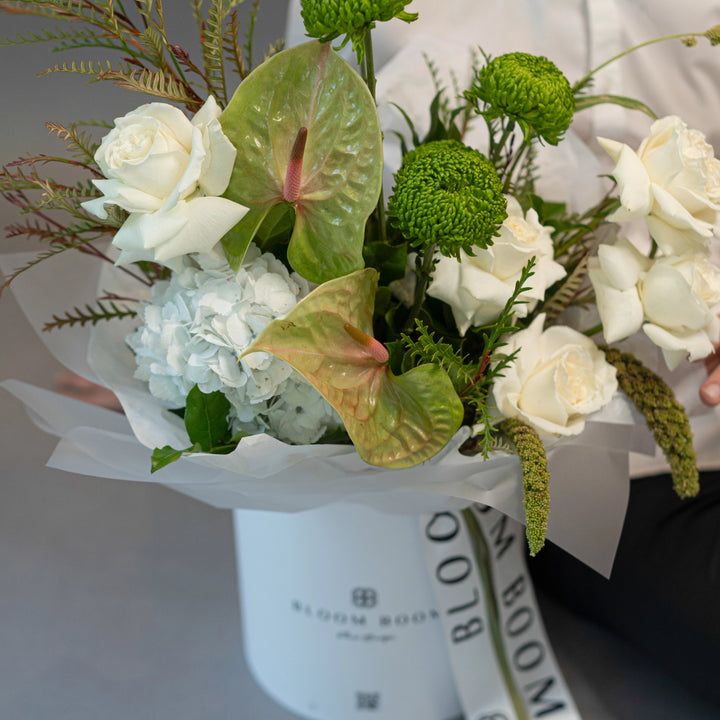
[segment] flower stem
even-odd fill
[[[586,86],[590,79],[599,71],[612,63],[633,52],[646,46],[660,42],[675,39],[681,39],[695,37],[707,37],[706,32],[694,32],[692,33],[677,33],[663,36],[642,42],[627,49],[617,54],[599,65],[573,85],[573,90],[574,94],[579,89]]]
[[[497,143],[493,143],[493,146],[489,154],[489,158],[496,168],[501,158],[502,151],[507,141],[511,136],[515,127],[515,123],[511,120],[504,126],[502,135],[500,139]]]
[[[509,191],[511,184],[513,175],[523,157],[530,148],[530,141],[524,141],[512,162],[506,169],[505,175],[504,179],[503,192],[506,193]]]
[[[415,321],[419,314],[420,310],[425,298],[426,291],[432,272],[436,244],[434,243],[427,247],[422,257],[422,264],[420,264],[420,255],[416,261],[416,282],[413,303],[404,325],[405,330],[413,330]]]
[[[376,79],[374,67],[374,60],[371,31],[368,29],[365,33],[363,42],[364,46],[364,60],[362,64],[363,76],[374,102],[376,103]],[[375,212],[376,222],[377,222],[379,239],[383,244],[387,244],[387,235],[383,189],[381,184],[379,197]]]

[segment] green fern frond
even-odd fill
[[[202,12],[202,7],[205,0],[191,0],[191,8],[193,17],[196,21],[198,32],[202,36],[203,19]]]
[[[104,30],[119,38],[126,32],[133,33],[135,27],[123,16],[118,17],[115,5],[115,0],[96,0],[92,3],[73,0],[3,0],[0,4],[0,11],[12,14],[24,14],[65,21],[79,21]]]
[[[88,183],[80,183],[76,186],[70,186],[58,184],[51,180],[44,180],[39,183],[44,193],[43,197],[33,205],[32,210],[37,211],[45,209],[61,210],[69,213],[75,217],[83,218],[88,217],[79,206],[78,201],[100,196],[100,194],[95,187]]]
[[[226,105],[228,100],[225,75],[224,48],[225,23],[233,8],[237,6],[243,0],[211,0],[207,17],[204,24],[202,39],[202,51],[206,77],[208,84],[208,91],[213,94],[221,105]]]
[[[22,237],[33,238],[41,242],[62,246],[75,242],[72,238],[82,238],[83,242],[91,242],[111,233],[114,228],[103,223],[94,222],[77,223],[59,227],[55,224],[33,218],[26,221],[14,223],[6,227],[6,234],[7,238]],[[83,239],[82,235],[91,235]]]
[[[74,3],[70,0],[3,0],[0,4],[0,11],[9,14],[24,14],[59,20],[78,19],[84,20],[95,17],[94,11],[79,7],[79,3]]]
[[[497,422],[497,418],[492,418],[488,412],[485,418],[487,422],[478,419],[475,430],[476,434],[472,436],[461,445],[458,451],[463,455],[472,456],[476,456],[481,452],[483,448],[487,449],[489,453],[500,452],[516,455],[517,453],[516,448],[508,441],[506,437],[493,426],[491,422]],[[487,438],[482,437],[487,431]]]
[[[92,31],[87,29],[65,31],[58,29],[53,31],[44,29],[37,33],[34,32],[23,35],[18,34],[13,38],[4,37],[0,38],[0,47],[5,46],[13,46],[48,42],[67,43],[78,43],[77,48],[82,44],[88,44],[94,41],[99,43],[103,42],[107,42],[107,38]]]
[[[562,282],[560,286],[553,294],[542,306],[542,311],[546,313],[546,324],[550,324],[554,320],[572,304],[579,296],[582,291],[582,287],[587,274],[588,259],[589,253],[584,253],[576,266],[573,270]]]
[[[114,319],[120,319],[136,317],[138,313],[124,304],[118,305],[112,300],[97,300],[94,307],[86,303],[84,311],[75,305],[71,311],[67,311],[61,316],[53,314],[52,321],[45,323],[42,331],[47,332],[57,328],[80,325],[82,327],[88,324],[95,325],[101,321],[108,321]]]
[[[434,95],[440,93],[444,93],[446,89],[440,79],[439,70],[436,63],[431,59],[427,53],[423,52],[422,56],[426,66],[430,73],[434,88]]]
[[[0,172],[0,192],[5,193],[15,193],[39,188],[39,177],[34,169],[29,172],[25,172],[20,166],[12,173],[6,165]]]
[[[525,266],[516,282],[512,293],[488,334],[487,329],[483,333],[483,362],[481,366],[483,374],[478,384],[488,390],[494,378],[502,376],[505,370],[513,361],[517,352],[508,355],[497,352],[506,344],[502,338],[518,329],[514,321],[514,308],[518,304],[520,295],[530,289],[526,283],[533,274],[535,259],[533,256]]]
[[[145,50],[148,59],[155,67],[160,68],[165,67],[167,64],[165,57],[165,47],[161,33],[154,26],[148,26],[139,37],[138,40]]]
[[[246,26],[245,39],[246,41],[244,46],[246,61],[248,72],[252,71],[254,65],[253,46],[255,27],[260,4],[260,0],[253,0],[253,4],[250,11],[248,21]]]
[[[285,42],[284,38],[280,38],[270,44],[264,54],[264,61],[270,58],[280,52],[285,48]]]
[[[249,73],[243,55],[243,49],[239,42],[240,28],[240,24],[237,9],[231,13],[227,26],[225,27],[224,44],[224,50],[225,56],[232,66],[234,71],[241,79],[245,79]]]
[[[416,320],[417,337],[413,338],[404,333],[400,337],[407,350],[408,356],[419,364],[433,364],[438,365],[446,371],[451,380],[456,391],[458,392],[471,383],[477,371],[477,363],[472,363],[458,351],[449,344],[441,340],[436,340],[434,335],[422,321]]]
[[[147,28],[152,24],[152,13],[154,2],[154,0],[134,0],[135,6],[143,21],[144,26]]]
[[[65,142],[69,152],[79,157],[88,163],[94,163],[94,155],[99,144],[92,137],[90,133],[79,131],[77,125],[73,123],[69,129],[57,122],[46,122],[45,125],[50,134],[54,134],[59,139]]]
[[[98,79],[110,80],[120,87],[155,97],[160,97],[170,101],[180,103],[192,108],[196,108],[202,105],[202,101],[196,94],[188,92],[188,88],[161,70],[151,71],[146,69],[142,70],[125,71],[112,69],[103,72]]]
[[[71,60],[69,66],[66,60],[61,64],[57,63],[38,74],[41,76],[54,73],[72,73],[92,76],[98,81],[104,73],[112,72],[112,64],[106,59],[104,68],[101,62],[91,61],[82,61],[78,64],[75,60]],[[130,71],[127,65],[125,70]]]
[[[75,124],[79,126],[100,128],[105,129],[112,129],[114,125],[112,122],[105,120],[98,120],[89,119],[77,121]]]

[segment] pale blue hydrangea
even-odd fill
[[[205,393],[221,391],[232,404],[231,419],[234,429],[256,433],[266,431],[290,443],[311,443],[317,441],[329,427],[337,427],[337,416],[328,403],[285,362],[268,353],[259,352],[237,359],[271,321],[285,316],[309,290],[307,282],[296,274],[290,275],[285,266],[269,253],[262,254],[252,245],[242,266],[237,273],[213,256],[199,256],[201,266],[187,265],[169,280],[154,285],[152,299],[141,311],[143,325],[126,339],[137,360],[136,378],[148,382],[151,394],[172,407],[183,407],[188,393],[195,384]]]

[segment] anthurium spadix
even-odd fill
[[[288,250],[288,259],[293,268],[310,281],[321,283],[363,268],[362,248],[365,224],[379,197],[382,175],[382,140],[375,104],[365,84],[358,74],[326,44],[313,41],[280,53],[262,64],[243,81],[220,119],[224,131],[238,150],[233,173],[225,196],[250,208],[248,214],[223,241],[230,263],[239,264],[249,243],[272,208],[280,203],[290,203],[295,209],[296,219]]]
[[[265,351],[285,360],[303,375],[328,401],[338,412],[361,458],[371,464],[391,468],[411,467],[428,459],[445,447],[463,422],[463,406],[446,372],[436,365],[420,365],[397,377],[390,371],[385,347],[371,336],[373,307],[378,278],[377,270],[368,268],[322,284],[295,306],[285,318],[271,322],[246,352]]]

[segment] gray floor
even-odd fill
[[[250,677],[242,656],[230,513],[213,509],[165,489],[71,475],[43,468],[54,442],[30,423],[18,402],[3,392],[0,396],[0,661],[0,720],[289,720],[292,716],[266,698]],[[545,600],[543,606],[553,643],[586,720],[686,719],[709,720],[719,713],[686,693],[618,640]],[[83,90],[78,77],[58,86],[50,79],[33,80],[33,73],[49,64],[46,56],[29,47],[2,50],[0,88],[12,101],[0,105],[0,157],[4,162],[28,150],[49,152],[54,145],[44,138],[42,120],[121,114],[138,103],[116,91]],[[29,329],[10,293],[0,299],[0,378],[14,377],[50,388],[59,367]],[[285,1],[264,4],[271,20],[279,24]],[[18,25],[2,17],[2,34],[14,34]],[[14,217],[5,204],[0,209],[2,226]],[[20,249],[17,243],[6,243],[6,249]],[[93,103],[104,103],[100,114]],[[269,39],[273,28],[262,30]]]

